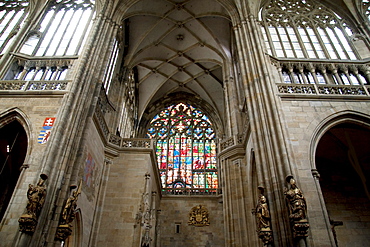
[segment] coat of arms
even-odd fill
[[[210,225],[209,220],[208,211],[204,206],[200,205],[199,205],[192,208],[189,214],[189,219],[188,223],[189,225],[200,226],[206,226]]]

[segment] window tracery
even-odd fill
[[[55,56],[78,55],[85,40],[86,33],[88,32],[92,18],[94,14],[93,10],[95,1],[91,0],[79,0],[75,1],[67,0],[52,0],[49,5],[49,9],[45,14],[37,30],[33,30],[29,33],[29,37],[19,52],[29,55],[36,56]]]
[[[343,19],[321,4],[314,1],[306,0],[297,1],[295,0],[273,0],[261,11],[262,31],[266,44],[269,53],[276,57],[315,59],[347,59],[353,60],[357,58],[350,40],[352,33],[350,29]]]
[[[22,0],[16,0],[14,1],[4,1],[0,3],[0,54],[3,54],[4,52],[10,44],[12,39],[18,31],[20,27],[25,19],[27,15],[27,11],[26,10],[29,4],[28,1]]]
[[[5,80],[47,81],[60,80],[66,80],[67,73],[74,60],[81,51],[87,35],[91,26],[91,21],[94,15],[94,0],[78,0],[74,1],[68,0],[51,0],[48,6],[48,9],[36,27],[28,32],[27,39],[18,52],[14,54],[17,59],[14,62],[13,66],[5,77]],[[48,60],[38,58],[43,56],[56,57]],[[31,56],[26,58],[24,54]]]
[[[212,124],[206,115],[200,110],[189,104],[179,103],[167,107],[154,117],[150,124],[147,135],[150,138],[156,139],[156,152],[162,186],[165,190],[175,192],[181,192],[187,189],[195,191],[200,191],[204,189],[209,192],[215,192],[218,187],[218,178],[216,164],[216,150],[215,133],[213,129]]]

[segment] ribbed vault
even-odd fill
[[[231,22],[226,10],[215,0],[189,0],[185,1],[173,0],[143,0],[134,4],[126,11],[123,19],[126,24],[127,39],[128,48],[124,61],[124,66],[128,68],[136,68],[138,85],[139,117],[143,115],[144,111],[152,106],[154,102],[183,93],[206,101],[222,120],[225,110],[223,83],[226,69],[230,63],[231,53]]]

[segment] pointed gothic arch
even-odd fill
[[[17,109],[12,109],[0,115],[0,220],[4,217],[5,213],[10,202],[14,191],[18,182],[19,177],[21,173],[22,167],[24,164],[30,151],[28,147],[29,139],[29,131],[26,124],[26,119],[22,116],[23,114]]]
[[[366,210],[370,205],[370,142],[370,117],[358,114],[354,112],[343,112],[335,117],[327,121],[322,127],[315,142],[315,164],[314,169],[319,173],[319,182],[329,221],[332,226],[334,239],[339,246],[344,244],[349,241],[354,243],[367,237],[357,229],[362,229],[360,224],[358,225],[356,219],[362,219]],[[349,240],[345,236],[351,235]],[[346,225],[342,228],[338,226]]]

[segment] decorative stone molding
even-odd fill
[[[71,81],[26,81],[13,80],[9,81],[0,81],[0,91],[66,91],[67,87],[70,82]]]

